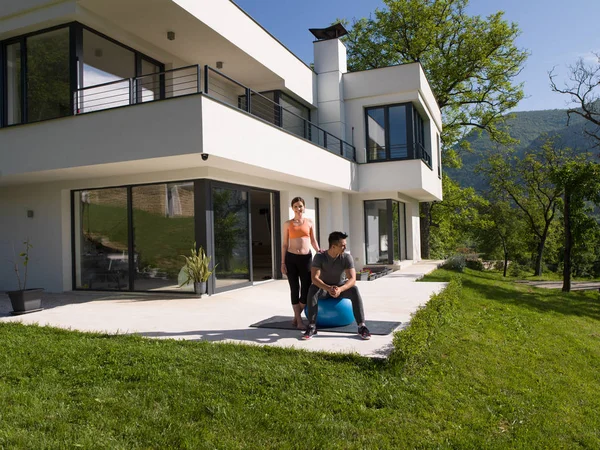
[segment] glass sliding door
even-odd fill
[[[237,188],[212,186],[212,195],[214,237],[215,271],[215,289],[225,288],[236,285],[250,282],[249,245],[249,212],[248,191]]]
[[[5,47],[6,57],[6,79],[5,92],[7,107],[6,125],[20,124],[22,120],[22,45],[20,41],[16,43],[10,44]]]
[[[188,255],[194,244],[194,182],[183,182],[136,186],[131,188],[134,247],[134,290],[139,291],[165,290],[172,291],[193,291],[193,283],[178,287],[184,280],[182,272],[184,261],[181,255]]]
[[[129,290],[129,256],[128,252],[129,244],[128,233],[129,229],[127,207],[127,188],[102,189],[77,191],[73,193],[74,217],[74,256],[75,288],[80,289],[111,290]]]
[[[367,258],[367,264],[388,263],[388,234],[387,225],[388,219],[387,200],[377,200],[375,201],[365,201],[365,214],[366,236]]]
[[[405,204],[394,200],[375,200],[364,202],[365,208],[365,234],[367,251],[366,264],[392,264],[396,261],[402,260],[406,258],[406,221]]]
[[[250,192],[251,196],[251,223],[252,237],[251,241],[252,245],[252,274],[254,282],[268,280],[274,278],[275,246],[273,228],[273,194],[269,192],[252,189]]]

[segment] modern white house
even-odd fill
[[[397,266],[420,260],[419,203],[442,200],[440,151],[441,113],[419,63],[359,72],[347,72],[345,47],[339,38],[340,27],[314,41],[314,68],[308,67],[231,0],[2,0],[0,14],[0,291],[17,288],[10,261],[28,237],[32,245],[28,285],[58,292],[74,290],[187,291],[190,286],[178,287],[183,257],[195,243],[204,247],[217,266],[209,285],[209,294],[280,277],[281,224],[292,216],[290,200],[298,195],[306,200],[307,215],[316,221],[321,246],[327,247],[327,235],[333,230],[347,231],[349,248],[358,269],[366,265]]]

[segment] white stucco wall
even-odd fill
[[[285,86],[309,103],[313,103],[312,70],[273,37],[249,16],[229,0],[212,0],[208,2],[199,2],[195,0],[172,0],[177,4],[189,12],[229,41],[281,77],[285,82]]]

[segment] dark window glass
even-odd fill
[[[367,252],[366,259],[366,264],[386,264],[405,259],[406,255],[406,229],[405,204],[394,200],[390,201],[384,200],[365,201],[365,236]],[[390,230],[388,221],[391,216],[392,225]]]
[[[214,231],[215,261],[216,289],[222,288],[250,281],[249,264],[248,206],[248,195],[246,191],[229,188],[212,188],[212,196],[214,219]]]
[[[6,46],[6,87],[7,109],[7,118],[6,123],[9,125],[21,123],[22,99],[22,88],[21,75],[22,73],[21,42],[12,44]]]
[[[178,288],[185,280],[183,272],[184,259],[180,255],[189,255],[194,242],[194,186],[192,182],[137,186],[132,188],[132,199],[135,255],[135,290],[145,290],[194,291],[192,282]]]
[[[74,219],[75,257],[76,288],[81,289],[110,290],[129,290],[129,277],[127,193],[127,188],[112,188],[110,189],[87,190],[74,192],[75,214]]]
[[[367,110],[367,128],[368,132],[367,143],[367,152],[369,161],[385,160],[387,158],[386,153],[386,137],[385,112],[385,108],[373,108]]]
[[[157,74],[161,71],[161,67],[149,61],[142,59],[141,62],[141,68],[142,72],[137,80],[137,88],[138,102],[143,102],[152,101],[160,98],[160,75]]]
[[[383,200],[365,201],[366,230],[367,256],[367,264],[388,263],[388,246],[387,219],[388,215],[387,206],[387,201]]]
[[[305,123],[309,121],[310,117],[309,109],[285,94],[280,93],[279,102],[284,110],[282,113],[282,127],[287,130],[301,137],[305,137]],[[308,127],[306,129],[308,132]]]
[[[83,29],[83,66],[82,87],[87,88],[98,85],[112,82],[112,84],[81,91],[78,100],[78,108],[81,113],[111,108],[130,104],[130,91],[129,78],[135,77],[135,53],[88,30]]]
[[[27,121],[31,122],[65,116],[71,114],[69,59],[69,28],[62,28],[57,30],[29,37],[26,42],[27,50]]]
[[[407,124],[406,105],[400,105],[389,107],[389,144],[390,152],[389,159],[402,159],[408,157],[407,134]]]

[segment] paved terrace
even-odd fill
[[[114,334],[138,334],[149,337],[225,342],[299,348],[316,351],[355,353],[370,357],[386,357],[392,349],[392,334],[381,336],[373,335],[371,340],[363,341],[355,334],[321,332],[310,341],[301,341],[301,331],[258,328],[250,328],[252,324],[276,315],[292,317],[287,280],[275,280],[251,287],[200,298],[163,294],[88,292],[77,291],[58,294],[45,294],[43,298],[44,311],[18,316],[10,316],[11,306],[7,295],[0,292],[0,322],[20,322],[26,324],[36,324],[83,331],[104,332]],[[413,313],[428,301],[431,295],[442,290],[447,283],[415,281],[436,268],[442,261],[423,261],[373,281],[356,282],[363,297],[366,320],[402,321],[401,328],[407,325]]]

